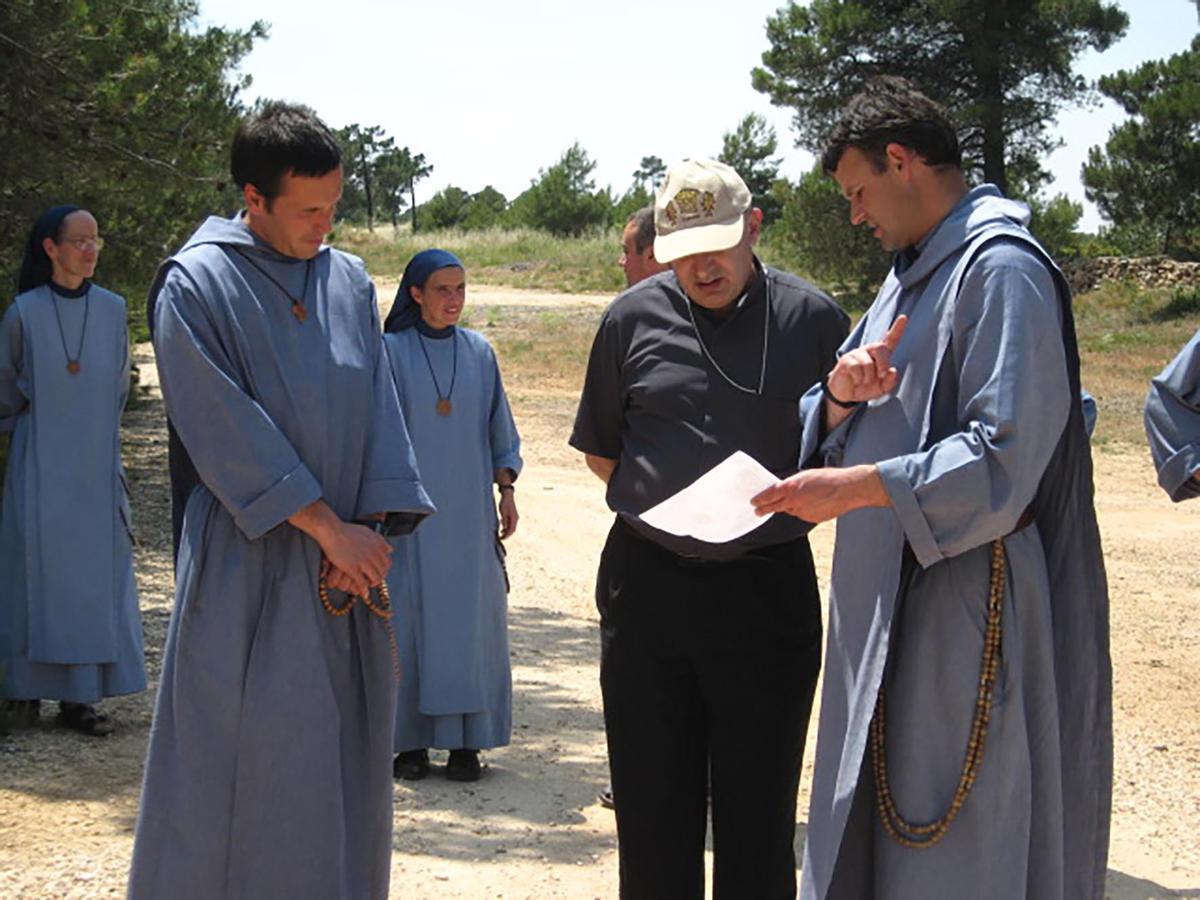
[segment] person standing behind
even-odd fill
[[[397,674],[386,597],[371,590],[385,579],[392,550],[384,536],[408,532],[434,509],[422,487],[383,349],[374,289],[360,260],[324,245],[342,189],[341,153],[332,132],[306,107],[269,102],[237,127],[230,165],[247,207],[229,219],[210,217],[160,270],[151,291],[155,317],[154,342],[166,409],[200,481],[186,495],[177,568],[176,591],[148,754],[129,883],[130,900],[291,900],[298,897],[386,900],[390,875],[392,811],[390,764]]]
[[[656,199],[654,253],[673,273],[643,280],[617,297],[604,313],[594,340],[571,441],[606,485],[608,505],[617,515],[601,557],[596,590],[601,622],[601,681],[619,840],[622,898],[703,898],[707,784],[711,781],[716,897],[790,898],[795,895],[795,805],[808,720],[820,664],[821,622],[816,579],[804,524],[781,516],[731,543],[713,544],[660,532],[638,519],[640,514],[683,488],[739,449],[780,475],[794,471],[800,446],[799,397],[830,370],[849,319],[827,296],[800,279],[765,266],[753,254],[763,219],[741,177],[724,163],[689,160],[672,167]]]
[[[103,242],[93,215],[77,206],[55,206],[40,217],[30,232],[19,277],[19,292],[0,322],[0,432],[12,433],[0,517],[0,694],[20,724],[33,724],[44,698],[59,701],[58,723],[91,736],[105,736],[114,729],[111,720],[94,706],[102,697],[134,693],[146,689],[143,642],[133,565],[131,518],[120,455],[120,420],[127,396],[130,368],[125,299],[91,282]]]
[[[670,270],[669,266],[658,262],[654,255],[654,208],[652,204],[638,210],[628,219],[622,235],[622,252],[618,262],[626,275],[627,286],[631,287],[649,277]],[[611,782],[598,793],[599,803],[610,810],[615,806]]]
[[[1160,485],[1174,503],[1200,496],[1200,332],[1199,330],[1158,376],[1153,379],[1144,406],[1144,425]]]
[[[866,225],[895,257],[893,268],[823,385],[804,396],[803,470],[754,498],[760,513],[786,512],[812,523],[838,518],[830,603],[830,628],[801,891],[803,898],[942,898],[1079,900],[1104,896],[1112,775],[1111,686],[1107,585],[1094,506],[1091,458],[1081,402],[1079,362],[1068,287],[1060,272],[1027,230],[1028,207],[1005,199],[993,185],[967,188],[955,131],[940,108],[903,79],[882,76],[851,99],[826,148],[822,162],[849,201],[851,222]]]
[[[466,277],[462,263],[448,251],[432,249],[416,254],[407,266],[386,323],[385,348],[425,486],[440,512],[418,532],[400,541],[388,580],[397,610],[397,637],[403,669],[397,699],[394,776],[408,780],[422,779],[430,772],[429,747],[450,750],[445,776],[456,781],[476,781],[482,774],[478,751],[507,745],[511,739],[512,692],[507,623],[507,580],[501,543],[516,531],[518,519],[514,482],[521,470],[520,443],[492,348],[482,334],[458,325],[466,300]],[[492,484],[498,486],[498,503],[492,500]]]
[[[654,254],[655,227],[654,222],[654,206],[650,205],[639,209],[629,217],[622,233],[622,252],[618,262],[625,274],[628,288],[649,277],[670,270],[669,266],[658,261]]]

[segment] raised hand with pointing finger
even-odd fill
[[[844,403],[858,403],[873,400],[894,390],[899,380],[899,373],[891,363],[892,356],[904,333],[907,323],[907,316],[901,314],[894,321],[883,340],[863,345],[842,355],[827,379],[827,393]]]

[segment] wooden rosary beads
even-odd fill
[[[910,823],[901,816],[892,797],[888,776],[885,737],[885,692],[881,684],[870,729],[870,746],[878,812],[884,829],[892,838],[905,847],[916,848],[931,848],[944,837],[965,801],[976,779],[983,756],[992,705],[1002,637],[1001,622],[1006,570],[1003,542],[998,539],[992,545],[990,586],[978,692],[963,766],[957,787],[946,812],[933,822],[921,825]]]
[[[329,592],[325,577],[321,576],[318,583],[318,592],[321,603],[328,614],[337,617],[346,616],[360,599],[369,611],[380,619],[388,634],[393,668],[396,679],[400,681],[401,673],[397,643],[391,621],[394,615],[394,610],[391,604],[390,595],[385,581],[367,591],[365,596],[350,595],[344,606],[336,606],[329,597]],[[370,599],[372,591],[377,591],[379,600],[377,604]]]

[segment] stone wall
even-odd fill
[[[1080,257],[1058,261],[1076,295],[1095,289],[1100,283],[1112,281],[1126,281],[1148,288],[1195,288],[1200,287],[1200,262],[1180,262],[1164,257],[1103,257],[1091,258]]]

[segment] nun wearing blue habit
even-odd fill
[[[456,325],[466,295],[462,263],[447,251],[433,249],[417,254],[408,265],[387,322],[384,345],[426,487],[440,512],[418,532],[400,541],[388,581],[396,608],[396,629],[402,663],[395,731],[396,775],[410,779],[423,777],[428,771],[428,747],[451,750],[447,776],[457,780],[473,780],[479,776],[478,750],[508,745],[511,733],[511,674],[507,630],[507,584],[499,535],[506,538],[517,525],[513,483],[521,469],[520,444],[493,350],[482,334]],[[493,481],[500,486],[500,522],[492,492]]]
[[[0,516],[0,692],[28,723],[36,718],[42,698],[60,701],[59,723],[88,734],[107,735],[113,724],[92,706],[103,697],[133,693],[146,688],[142,636],[132,558],[130,515],[120,456],[119,424],[127,393],[130,367],[124,299],[90,282],[101,243],[93,216],[77,206],[57,206],[41,216],[30,233],[20,274],[19,292],[0,322],[0,432],[12,434]]]
[[[1200,496],[1200,483],[1195,479],[1200,468],[1200,332],[1196,333],[1181,351],[1152,382],[1144,406],[1144,424],[1160,485],[1174,502]]]
[[[166,409],[200,481],[187,495],[177,560],[176,591],[148,755],[129,886],[131,900],[296,900],[386,900],[390,870],[392,817],[391,744],[396,685],[388,623],[359,602],[346,615],[331,616],[318,598],[322,548],[287,519],[319,499],[344,523],[385,513],[385,535],[409,530],[433,509],[419,478],[396,394],[384,360],[374,289],[360,260],[323,244],[309,260],[285,256],[254,234],[240,214],[230,219],[211,217],[159,271],[150,293],[155,315],[154,342]],[[332,603],[345,606],[347,597],[330,591]]]

